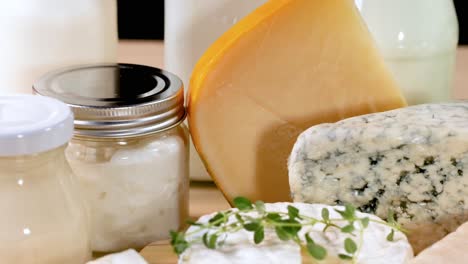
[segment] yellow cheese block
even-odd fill
[[[260,199],[269,202],[290,200],[287,167],[287,159],[298,134],[312,125],[325,122],[332,122],[352,116],[402,107],[405,103],[400,91],[386,68],[365,25],[351,0],[271,0],[241,21],[227,32],[208,49],[193,71],[189,94],[189,123],[193,141],[211,176],[230,201],[236,196],[242,195],[254,200]]]

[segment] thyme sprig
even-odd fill
[[[305,227],[320,224],[324,226],[321,232],[327,232],[330,228],[339,229],[342,233],[350,234],[344,241],[344,253],[337,256],[344,260],[348,260],[352,263],[357,263],[357,257],[360,252],[363,242],[364,231],[368,227],[370,222],[381,224],[390,227],[390,231],[386,238],[389,241],[394,241],[395,232],[406,232],[395,220],[393,213],[390,211],[386,222],[364,217],[358,217],[354,206],[348,204],[344,206],[344,210],[335,210],[342,218],[331,219],[329,209],[323,208],[321,212],[321,218],[315,218],[300,214],[300,209],[288,204],[287,212],[268,212],[263,201],[252,202],[245,197],[238,197],[233,200],[234,205],[238,210],[229,210],[219,212],[209,219],[207,223],[189,222],[190,225],[199,227],[187,233],[171,231],[171,244],[176,254],[180,255],[192,245],[196,243],[203,243],[207,248],[214,249],[221,247],[230,233],[234,233],[244,229],[253,234],[253,240],[255,244],[260,244],[265,238],[265,229],[273,229],[280,240],[285,241],[293,241],[317,260],[324,260],[327,256],[327,249],[313,240],[311,236],[312,231],[305,234],[303,240],[299,236],[299,232]],[[196,234],[204,232],[201,237],[193,238]]]

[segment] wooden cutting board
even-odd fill
[[[177,256],[173,251],[168,241],[163,241],[161,242],[157,242],[150,245],[144,248],[140,253],[147,261],[150,264],[177,264],[177,260],[178,260]]]

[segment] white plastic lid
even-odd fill
[[[54,149],[67,143],[71,138],[73,134],[73,115],[69,107],[65,104],[55,99],[41,96],[25,95],[19,96],[0,96],[0,156],[13,156],[33,154],[42,152]]]

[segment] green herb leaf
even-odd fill
[[[345,207],[345,212],[346,210],[349,214],[354,216],[355,214],[356,208],[350,204],[346,204]]]
[[[173,247],[174,252],[178,255],[181,255],[190,245],[185,239],[185,235],[182,233],[176,232],[171,230],[170,232],[171,240],[171,244]]]
[[[277,235],[280,240],[286,241],[290,240],[290,237],[288,232],[283,229],[285,228],[278,226],[276,226],[275,229],[275,231]]]
[[[318,260],[322,260],[326,258],[327,254],[327,252],[325,248],[321,246],[314,243],[308,243],[306,246],[307,250],[312,257]]]
[[[392,225],[395,225],[396,223],[393,211],[390,208],[388,211],[387,222]]]
[[[251,232],[255,231],[260,228],[260,223],[258,222],[253,222],[245,224],[244,225],[244,229],[248,231],[252,231]]]
[[[177,231],[170,230],[171,243],[177,242],[178,240],[182,238],[183,240],[184,235],[183,233],[175,232]]]
[[[392,242],[390,241],[394,241],[394,229],[391,229],[390,233],[387,235],[386,240]]]
[[[362,218],[361,221],[363,227],[366,228],[368,227],[370,219],[368,218],[370,217],[364,217],[366,218]]]
[[[338,257],[343,260],[352,260],[352,256],[347,255],[343,254],[338,254]]]
[[[255,231],[254,236],[254,240],[255,244],[260,244],[264,239],[264,230],[263,226],[261,226]]]
[[[354,225],[350,224],[351,225],[347,225],[341,228],[341,231],[344,233],[352,233],[355,229]]]
[[[266,210],[265,205],[263,201],[256,201],[255,203],[255,207],[258,212],[262,214],[265,213]]]
[[[200,226],[203,224],[199,223],[198,223],[194,221],[189,219],[190,220],[186,220],[186,224],[193,226]]]
[[[344,242],[344,245],[346,252],[350,254],[354,254],[357,250],[357,246],[355,242],[350,238],[346,238]]]
[[[209,248],[208,234],[207,232],[203,234],[202,239],[203,242],[206,247]]]
[[[238,213],[236,213],[235,216],[236,219],[243,225],[245,221],[244,220],[240,214]]]
[[[322,208],[321,213],[322,219],[325,221],[329,221],[329,213],[330,215],[328,208]]]
[[[311,237],[310,237],[309,233],[306,233],[305,236],[306,241],[308,244],[311,243],[315,243]]]
[[[288,214],[290,218],[290,219],[294,219],[298,218],[299,214],[299,209],[296,208],[296,207],[289,205],[288,204],[287,211],[288,209]]]
[[[210,218],[208,222],[212,224],[215,223],[214,226],[219,226],[224,222],[222,221],[218,221],[224,218],[225,217],[223,213],[219,212],[221,213],[218,213],[213,217],[211,219]]]
[[[266,217],[268,219],[273,221],[277,221],[281,220],[281,216],[277,213],[268,213]]]
[[[291,219],[287,219],[287,220],[280,221],[280,223],[289,224],[291,225],[289,226],[284,226],[283,229],[292,237],[297,237],[298,232],[302,229],[301,223],[296,220]]]
[[[252,202],[248,199],[244,197],[235,197],[233,201],[235,207],[242,211],[245,210],[253,209],[253,207]]]
[[[178,243],[174,245],[173,246],[174,252],[179,256],[188,248],[190,247],[189,243],[179,242],[181,243]]]
[[[354,221],[355,219],[355,213],[356,209],[352,205],[346,204],[345,206],[345,210],[334,210],[337,212],[341,215],[343,219],[347,220],[350,222]]]
[[[218,237],[216,234],[214,234],[210,236],[209,239],[208,244],[208,248],[213,249],[217,248],[216,247],[216,244]]]

